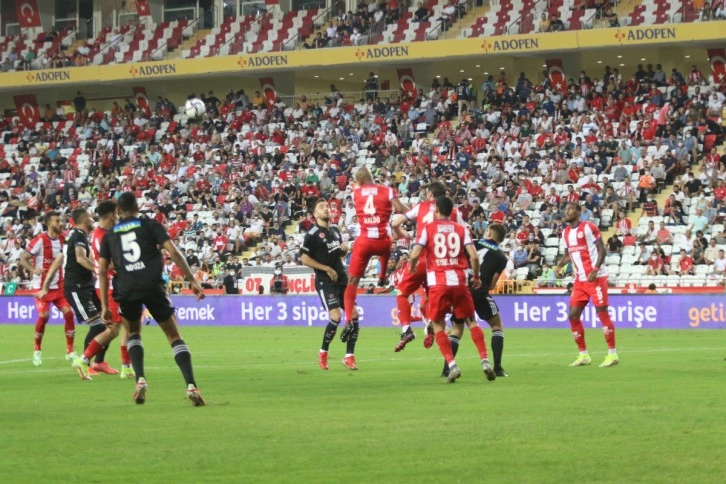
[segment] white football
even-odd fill
[[[206,112],[206,107],[204,103],[201,99],[195,98],[186,101],[185,107],[185,111],[187,115],[190,119],[198,119],[202,117]]]

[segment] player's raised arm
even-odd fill
[[[398,197],[391,199],[391,201],[392,205],[396,213],[402,214],[406,213],[409,209]]]
[[[392,224],[392,228],[395,234],[400,238],[405,239],[409,237],[409,235],[403,227],[403,225],[409,221],[406,215],[400,214],[394,218]]]

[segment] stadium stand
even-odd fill
[[[726,10],[723,5],[698,9],[692,3],[673,0],[645,0],[632,6],[628,3],[567,0],[504,0],[492,4],[481,16],[471,0],[428,0],[409,6],[394,0],[388,3],[360,2],[354,13],[341,10],[336,17],[331,9],[322,10],[315,8],[282,12],[277,6],[261,14],[225,18],[219,26],[207,31],[200,31],[199,39],[179,54],[175,52],[186,38],[192,37],[199,20],[179,20],[157,24],[145,23],[127,24],[114,29],[106,26],[93,38],[69,51],[77,36],[73,30],[37,34],[31,42],[25,35],[0,37],[0,68],[4,71],[124,63],[163,59],[167,57],[191,58],[287,50],[299,48],[316,48],[371,44],[413,42],[437,39],[457,22],[456,36],[465,37],[483,37],[564,30],[716,20],[726,18]],[[478,17],[466,14],[476,9]]]
[[[675,73],[660,88],[654,84],[661,71],[650,68],[635,71],[633,80],[623,81],[612,71],[570,82],[573,95],[562,97],[545,79],[535,84],[523,75],[510,85],[505,78],[485,81],[471,110],[458,114],[454,85],[445,78],[415,98],[359,100],[364,95],[339,93],[296,98],[289,107],[279,99],[273,104],[237,91],[220,100],[211,93],[202,96],[209,110],[202,123],[190,124],[185,114],[167,99],[159,98],[148,113],[132,102],[105,112],[89,110],[63,116],[51,109],[46,120],[30,128],[11,118],[0,129],[0,208],[4,221],[2,279],[22,283],[27,278],[16,262],[28,239],[42,229],[36,214],[55,208],[67,214],[77,205],[93,207],[96,200],[131,190],[141,197],[143,211],[166,223],[207,286],[217,286],[229,263],[242,275],[244,262],[257,267],[296,266],[301,233],[311,223],[305,216],[307,201],[320,195],[340,200],[339,220],[344,236],[353,241],[358,231],[349,200],[349,181],[356,166],[370,166],[379,182],[393,184],[406,204],[418,202],[421,188],[432,179],[444,180],[477,238],[484,237],[487,221],[503,220],[510,230],[508,279],[533,281],[544,286],[564,284],[552,276],[551,267],[562,254],[561,233],[563,207],[569,199],[585,205],[584,215],[601,227],[607,240],[618,230],[623,247],[614,242],[607,260],[614,284],[648,283],[686,286],[723,284],[724,262],[717,251],[725,247],[726,159],[718,147],[724,136],[716,114],[723,108],[724,95],[702,78]],[[671,236],[659,239],[647,231],[651,221],[657,229],[662,220]],[[693,257],[693,269],[680,265],[680,248]],[[659,121],[657,116],[666,98],[675,107]],[[397,241],[396,254],[404,255],[409,241]],[[167,269],[171,281],[179,278],[171,264]],[[659,262],[648,263],[651,252],[660,253]]]

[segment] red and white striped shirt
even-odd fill
[[[372,239],[383,239],[390,236],[390,220],[393,209],[392,200],[397,198],[392,188],[381,185],[373,184],[360,186],[353,191],[353,198],[355,205],[357,218],[360,225],[360,231],[361,237]]]
[[[573,273],[575,274],[577,282],[587,282],[588,274],[594,270],[598,257],[598,252],[596,244],[601,238],[600,231],[596,225],[588,221],[581,221],[576,227],[565,227],[562,237],[571,259],[573,266]],[[608,276],[606,269],[603,265],[598,272],[598,277]]]
[[[91,248],[93,255],[96,276],[95,287],[100,290],[100,274],[98,261],[100,257],[100,249],[101,243],[108,230],[98,226],[93,231],[91,235],[90,242]],[[116,271],[109,270],[107,274],[110,282]],[[109,288],[112,286],[109,283]]]
[[[62,234],[57,238],[51,238],[46,231],[31,240],[26,250],[33,256],[34,264],[34,268],[41,268],[43,271],[43,276],[33,274],[32,280],[33,288],[37,290],[41,289],[45,281],[47,273],[56,257],[61,253],[65,242],[65,238]],[[50,284],[48,289],[63,289],[63,278],[62,271],[59,268]]]
[[[473,243],[468,229],[462,225],[446,219],[439,219],[421,228],[416,244],[424,247],[427,276],[427,283],[429,287],[436,286],[467,286],[468,257],[466,251],[466,246]]]
[[[405,213],[405,216],[411,221],[415,222],[417,231],[420,232],[423,227],[434,221],[436,204],[435,200],[421,201]],[[465,223],[459,211],[454,207],[450,219],[455,221],[460,224],[465,225]]]

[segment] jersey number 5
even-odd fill
[[[136,239],[137,237],[135,232],[130,232],[122,235],[121,238],[121,244],[124,257],[128,262],[132,263],[138,261],[141,255],[141,250],[139,245]]]
[[[434,235],[434,256],[438,259],[442,259],[446,257],[448,251],[448,257],[453,258],[458,256],[460,251],[460,236],[455,232],[450,232],[448,236],[442,233],[438,233]]]

